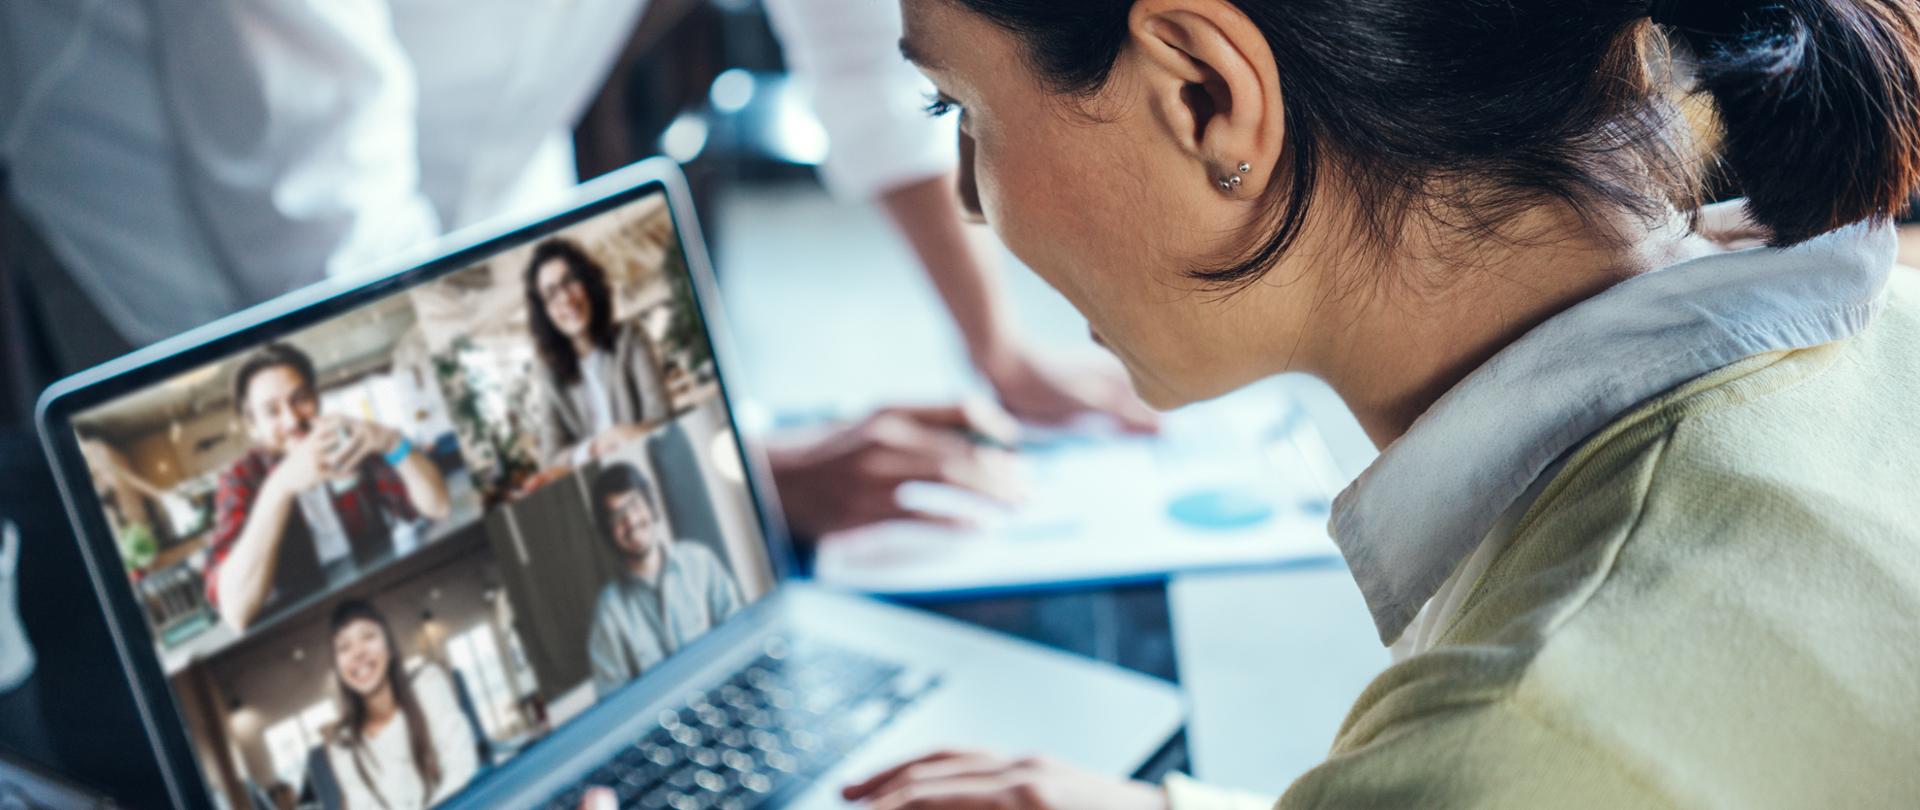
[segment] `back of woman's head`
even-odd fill
[[[1625,212],[1650,222],[1697,207],[1708,181],[1722,180],[1752,199],[1751,214],[1779,246],[1792,244],[1844,225],[1894,214],[1920,180],[1920,7],[1911,0],[1636,0],[1224,0],[1238,7],[1268,39],[1275,60],[1286,127],[1262,237],[1227,265],[1195,271],[1199,279],[1230,284],[1254,279],[1297,240],[1326,171],[1336,173],[1360,217],[1357,236],[1386,247],[1405,216],[1424,215],[1477,236],[1494,236],[1519,213],[1548,201],[1562,203],[1594,222]],[[1053,89],[1086,98],[1099,93],[1129,37],[1130,0],[955,0],[1018,36],[1030,64]],[[1711,103],[1712,115],[1688,116],[1688,93]]]

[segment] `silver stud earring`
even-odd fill
[[[1218,185],[1222,191],[1230,193],[1237,189],[1243,182],[1239,175],[1246,174],[1251,171],[1251,165],[1243,160],[1236,167],[1238,174],[1226,176],[1218,180]]]

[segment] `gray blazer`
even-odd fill
[[[627,424],[662,421],[673,416],[653,343],[637,321],[630,321],[617,328],[610,366],[603,375],[614,424]],[[562,387],[550,372],[536,375],[548,413],[542,421],[542,444],[549,463],[564,463],[575,445],[592,437],[592,394],[583,380]]]

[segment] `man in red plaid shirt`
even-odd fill
[[[444,519],[450,508],[444,482],[437,468],[397,430],[365,421],[320,414],[316,370],[306,354],[287,344],[271,344],[245,359],[234,374],[233,399],[254,447],[220,476],[216,499],[216,523],[206,575],[207,594],[226,624],[243,631],[265,608],[316,592],[329,584],[328,570],[362,561],[390,546],[391,524],[420,518]]]

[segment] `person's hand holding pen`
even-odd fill
[[[912,480],[956,486],[1004,503],[1016,503],[1022,495],[1012,450],[1019,428],[1010,415],[989,404],[974,404],[883,408],[859,421],[802,439],[771,440],[767,457],[790,527],[801,536],[814,537],[892,519],[914,519],[953,525],[956,519],[903,507],[894,495],[899,486]]]

